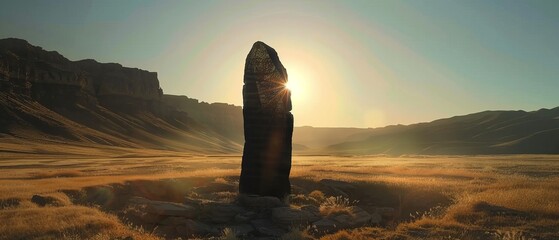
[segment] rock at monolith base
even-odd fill
[[[284,200],[290,193],[290,186],[289,177],[291,166],[293,119],[290,92],[285,86],[288,80],[287,73],[274,49],[262,42],[258,41],[252,47],[246,59],[244,76],[243,97],[243,109],[245,142],[242,161],[242,169],[240,178],[239,189],[241,194],[251,194],[263,196],[274,196]]]

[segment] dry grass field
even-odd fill
[[[377,207],[390,207],[396,209],[393,218],[384,224],[343,230],[330,234],[313,232],[305,225],[286,234],[283,239],[311,238],[322,239],[559,239],[559,156],[547,155],[500,155],[489,156],[294,156],[292,170],[293,204],[303,201],[325,201],[330,196],[339,197],[344,201],[337,206],[341,208],[356,205],[366,210]],[[193,187],[217,181],[235,182],[240,172],[240,156],[212,156],[160,151],[123,149],[117,148],[93,149],[72,145],[42,145],[38,147],[5,143],[0,154],[0,239],[159,239],[160,236],[128,221],[119,215],[124,203],[132,196],[139,196],[154,200],[181,202]],[[343,197],[320,187],[320,181],[325,179],[338,180],[350,183],[354,187]],[[30,200],[35,193],[50,199],[46,206],[40,206]],[[222,238],[232,238],[226,230]]]

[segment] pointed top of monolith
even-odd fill
[[[287,75],[286,70],[279,59],[277,52],[274,49],[263,42],[257,40],[253,45],[250,51],[247,56],[245,66],[245,82],[250,81],[254,81],[261,80],[275,82],[283,84],[287,82]],[[250,76],[269,76],[264,78],[253,78]]]

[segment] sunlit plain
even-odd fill
[[[559,157],[547,155],[509,155],[499,156],[294,156],[292,171],[292,184],[298,188],[293,195],[294,201],[306,197],[323,178],[351,182],[359,189],[360,194],[348,196],[364,209],[378,206],[395,208],[397,212],[394,222],[388,226],[371,229],[365,228],[339,232],[332,235],[320,235],[314,237],[328,239],[340,239],[348,234],[353,239],[377,238],[392,239],[401,236],[405,239],[414,239],[424,235],[434,239],[442,239],[447,236],[463,239],[473,239],[513,232],[526,236],[536,236],[542,239],[551,239],[559,236],[555,229],[559,229]],[[132,236],[138,239],[153,239],[157,237],[125,222],[98,206],[79,203],[72,197],[86,189],[104,188],[115,189],[137,181],[156,183],[158,189],[150,189],[150,184],[143,184],[144,197],[163,200],[181,202],[185,192],[199,185],[219,179],[234,182],[238,180],[241,157],[236,155],[222,156],[195,155],[151,150],[133,151],[116,148],[92,151],[91,155],[51,154],[38,155],[30,153],[0,155],[0,194],[2,198],[0,214],[0,235],[3,239],[40,237],[55,238],[70,236],[81,238],[108,238]],[[59,200],[59,205],[40,208],[29,200],[33,194],[47,195]],[[492,213],[493,206],[512,211],[517,215]],[[120,193],[110,195],[114,202],[127,195]],[[76,149],[76,152],[88,153],[86,149]],[[73,224],[53,224],[63,221]]]

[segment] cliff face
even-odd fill
[[[157,109],[157,102],[161,100],[162,92],[157,77],[157,73],[134,68],[128,68],[115,63],[99,63],[93,60],[83,60],[72,63],[76,66],[83,72],[85,77],[90,80],[87,88],[92,92],[103,106],[123,111],[128,110],[149,109],[153,111]]]
[[[39,47],[31,45],[27,41],[19,39],[1,39],[0,44],[0,74],[7,88],[12,88],[17,92],[31,97],[41,103],[51,106],[56,106],[78,104],[92,106],[98,104],[108,108],[122,110],[133,110],[148,109],[155,112],[162,93],[156,73],[134,68],[129,68],[113,63],[99,63],[93,60],[71,61],[54,51],[46,51]]]
[[[185,98],[178,97],[179,101],[164,102],[162,98],[163,94],[156,73],[134,68],[130,68],[114,63],[101,63],[91,60],[71,61],[55,51],[48,51],[19,39],[0,39],[0,141],[7,136],[34,141],[56,141],[129,147],[169,149],[199,152],[239,152],[242,146],[237,133],[230,133],[226,129],[229,125],[220,121],[221,117],[216,115],[220,104],[191,103]],[[224,104],[226,109],[239,108]],[[180,100],[188,102],[182,104]]]

